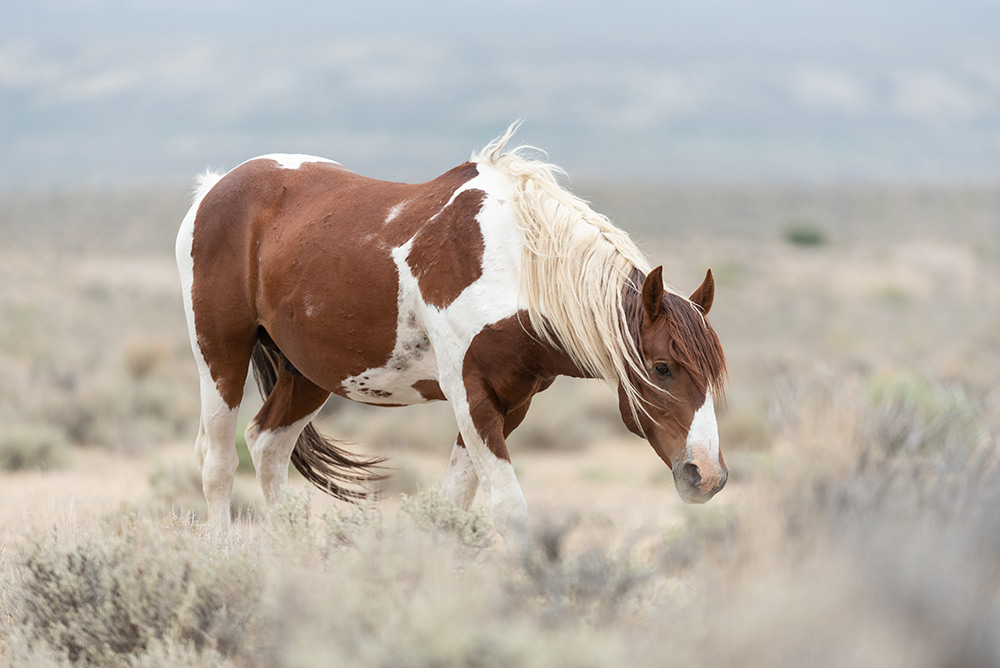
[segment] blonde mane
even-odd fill
[[[472,157],[472,162],[490,165],[509,176],[514,182],[512,201],[525,241],[522,261],[521,292],[527,303],[530,322],[534,330],[550,343],[563,349],[585,373],[623,387],[634,414],[646,411],[636,383],[647,379],[647,371],[642,368],[635,333],[629,331],[623,295],[635,269],[647,275],[650,269],[649,262],[626,233],[613,225],[608,218],[592,210],[587,203],[558,184],[557,176],[566,174],[560,167],[523,155],[538,150],[527,145],[507,150],[507,145],[519,126],[519,122],[511,125],[505,133]]]

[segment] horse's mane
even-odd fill
[[[524,146],[506,149],[519,124],[511,125],[505,133],[472,157],[473,162],[490,165],[509,176],[515,185],[512,200],[525,241],[521,275],[521,294],[525,298],[532,328],[550,343],[562,348],[585,373],[615,384],[621,383],[634,413],[645,411],[637,383],[649,382],[638,349],[636,324],[635,315],[627,312],[626,306],[634,307],[634,298],[642,288],[635,283],[637,274],[643,277],[650,271],[649,262],[628,235],[559,184],[556,177],[566,173],[558,166],[524,155],[539,150]],[[693,309],[697,308],[669,286],[664,286],[672,302],[679,298]]]

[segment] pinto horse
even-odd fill
[[[504,441],[524,418],[533,396],[560,375],[603,379],[618,391],[620,413],[627,428],[645,439],[672,470],[676,488],[684,502],[705,502],[724,486],[728,473],[720,448],[713,398],[725,386],[725,358],[718,338],[706,317],[715,296],[711,270],[689,299],[668,288],[627,235],[557,183],[560,169],[507,147],[517,124],[467,162],[424,184],[391,183],[363,177],[330,160],[304,155],[270,155],[249,160],[224,175],[204,174],[177,237],[176,252],[191,343],[200,375],[201,415],[196,447],[211,523],[228,528],[237,455],[233,439],[248,369],[251,365],[266,401],[246,429],[246,439],[267,504],[283,498],[290,460],[305,477],[329,494],[346,500],[364,497],[364,483],[380,478],[379,459],[360,458],[320,435],[311,423],[332,393],[366,404],[396,406],[439,400],[451,401],[459,430],[444,480],[446,494],[467,508],[481,485],[493,524],[508,543],[526,539],[528,510]]]

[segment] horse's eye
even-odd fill
[[[672,376],[669,366],[666,364],[661,363],[655,365],[654,369],[657,375],[661,378],[668,378]]]

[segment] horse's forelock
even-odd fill
[[[680,295],[667,293],[664,297],[667,327],[678,362],[689,372],[699,392],[707,393],[710,389],[719,399],[723,398],[727,375],[725,355],[718,336],[707,319],[698,306]]]

